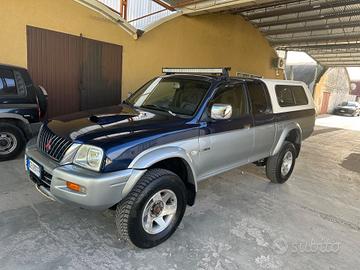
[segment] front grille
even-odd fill
[[[43,171],[41,178],[38,177],[32,173],[30,173],[30,177],[34,183],[40,186],[42,186],[49,190],[50,190],[51,183],[52,179],[52,175],[48,173],[45,171]]]
[[[46,125],[43,125],[38,136],[38,148],[44,153],[53,159],[58,162],[60,162],[64,156],[67,150],[71,147],[72,143],[73,142],[57,135],[50,130]]]

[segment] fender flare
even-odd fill
[[[0,113],[0,123],[2,119],[3,120],[7,120],[20,121],[19,125],[17,125],[23,132],[25,137],[29,138],[28,139],[32,137],[32,132],[29,121],[21,115],[13,113]]]
[[[280,150],[286,139],[286,138],[292,130],[296,130],[298,133],[299,134],[298,141],[297,143],[301,144],[302,140],[302,130],[299,124],[294,122],[286,125],[281,134],[276,144],[271,152],[271,156],[273,156],[277,154]]]
[[[149,149],[143,152],[136,157],[130,164],[128,168],[142,173],[135,174],[135,177],[129,179],[123,191],[123,195],[126,195],[135,185],[139,181],[141,177],[146,171],[149,168],[153,165],[161,161],[168,159],[175,158],[179,158],[183,160],[187,168],[188,174],[188,182],[194,186],[194,192],[197,193],[197,184],[195,171],[193,162],[191,158],[184,149],[174,146],[164,146],[164,147],[153,149]]]
[[[3,118],[8,119],[19,120],[23,122],[25,124],[29,125],[29,121],[22,116],[18,114],[12,113],[0,113],[0,119]]]

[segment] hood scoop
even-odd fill
[[[106,125],[123,122],[128,122],[132,121],[130,119],[134,117],[138,116],[138,114],[112,114],[108,115],[93,115],[89,117],[89,119],[90,121],[99,125]]]

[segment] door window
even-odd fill
[[[244,89],[242,84],[230,84],[222,86],[217,90],[217,91],[210,104],[210,109],[213,104],[224,104],[231,105],[232,107],[232,115],[231,119],[235,119],[245,115],[248,113],[247,99],[245,93]]]
[[[0,69],[0,82],[1,80],[0,87],[0,96],[12,96],[17,95],[17,90],[14,75],[12,71],[5,69]]]
[[[269,98],[267,93],[261,83],[257,82],[248,82],[247,85],[251,101],[252,111],[254,115],[256,115],[264,113],[267,111],[271,110],[271,106],[269,102]]]

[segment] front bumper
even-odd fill
[[[128,169],[110,173],[100,173],[87,170],[72,164],[62,165],[54,161],[39,151],[36,145],[36,140],[32,139],[28,144],[26,148],[25,157],[29,158],[41,166],[43,173],[46,177],[45,179],[40,179],[28,171],[27,172],[33,182],[35,182],[39,191],[49,198],[60,202],[72,204],[83,208],[101,210],[107,209],[121,201],[126,194],[122,191],[128,190],[129,183],[134,183],[141,177],[144,172],[143,170],[138,170]],[[66,184],[67,181],[80,185],[87,190],[83,193],[74,191],[69,189]]]

